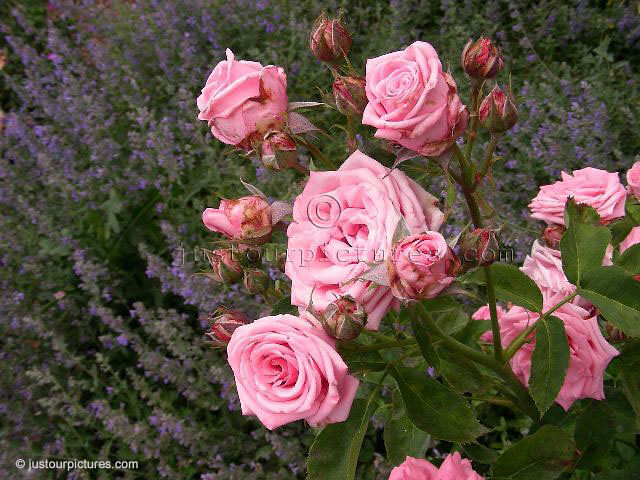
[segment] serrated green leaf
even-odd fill
[[[465,455],[475,462],[491,465],[496,461],[499,455],[496,451],[489,448],[481,444],[475,442],[465,445],[461,445],[460,447]]]
[[[582,281],[582,286],[577,290],[580,296],[592,302],[606,319],[624,332],[630,336],[640,336],[640,282],[636,281],[620,267],[616,266],[598,267],[587,272]]]
[[[411,323],[414,336],[420,348],[422,354],[428,365],[432,366],[439,371],[440,367],[440,360],[434,348],[430,338],[423,324],[414,316],[411,319]]]
[[[635,418],[636,430],[640,433],[640,341],[634,340],[624,346],[620,357],[622,386],[624,394],[635,413]]]
[[[531,311],[538,312],[542,312],[543,302],[542,294],[534,281],[522,272],[515,266],[504,263],[495,263],[489,267],[493,274],[494,283],[497,297],[502,300],[521,306]]]
[[[494,480],[555,480],[569,464],[575,451],[575,445],[570,435],[560,428],[549,425],[545,425],[532,435],[526,437],[505,450],[495,463],[493,468]]]
[[[389,409],[385,423],[383,435],[388,460],[391,465],[397,466],[402,463],[409,456],[420,458],[424,456],[430,436],[426,433],[416,427],[411,421],[406,414],[399,390],[394,390],[392,400],[392,408]]]
[[[608,407],[605,402],[597,401],[591,401],[590,405],[584,410],[577,420],[574,435],[577,447],[580,451],[580,456],[575,467],[582,469],[590,469],[599,463],[607,454],[612,444],[615,433],[615,420],[611,411]]]
[[[472,441],[487,431],[477,420],[473,411],[466,399],[430,377],[425,373],[412,369],[394,366],[390,371],[397,383],[403,398],[403,402],[408,416],[417,427],[439,439],[464,443]]]
[[[328,425],[317,435],[310,449],[307,461],[307,480],[350,480],[354,479],[359,455],[363,439],[367,429],[369,421],[375,410],[375,395],[371,394],[367,400],[361,399],[354,400],[348,419],[343,422]]]
[[[474,362],[463,356],[452,353],[442,348],[438,348],[436,351],[439,356],[441,366],[439,372],[453,390],[459,393],[481,393],[490,389],[492,384],[480,371]]]
[[[623,254],[616,260],[615,264],[621,267],[625,270],[631,275],[636,275],[640,274],[640,244],[633,245],[623,252]]]
[[[569,364],[570,352],[566,332],[562,320],[552,316],[538,320],[537,324],[534,350],[531,357],[531,375],[529,383],[529,390],[542,416],[553,403],[564,382],[567,368]]]
[[[580,285],[583,275],[593,269],[601,266],[607,247],[611,240],[611,234],[607,228],[594,223],[593,215],[599,218],[593,209],[584,205],[577,205],[573,199],[568,199],[565,209],[565,221],[568,226],[560,242],[563,270],[568,280],[575,285]]]
[[[290,314],[298,312],[298,308],[292,305],[290,297],[285,297],[277,302],[277,303],[273,305],[271,315],[286,314]]]

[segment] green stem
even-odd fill
[[[355,126],[354,115],[350,114],[347,117],[347,143],[349,154],[353,153],[356,149]]]
[[[318,147],[313,144],[312,142],[304,141],[304,146],[310,151],[314,158],[319,160],[326,166],[328,166],[333,169],[337,168],[333,161],[331,160],[320,151]]]
[[[511,400],[494,397],[471,397],[471,401],[478,401],[485,402],[497,405],[505,406],[511,408],[516,407]]]
[[[408,339],[395,341],[382,342],[365,345],[351,344],[353,345],[357,345],[353,350],[364,352],[365,351],[373,351],[390,348],[401,347],[416,345],[417,341],[413,338]],[[352,347],[347,347],[345,348],[349,349]]]
[[[431,331],[441,339],[443,344],[453,351],[459,353],[472,360],[489,368],[499,375],[509,386],[515,393],[518,400],[518,404],[519,408],[536,421],[539,417],[537,409],[527,390],[513,372],[509,366],[499,362],[493,358],[478,351],[460,342],[442,331],[423,304],[419,304],[422,311],[424,320]]]
[[[479,174],[473,183],[472,191],[475,191],[479,185],[480,181],[487,175],[490,168],[492,164],[493,155],[496,147],[499,140],[499,135],[493,135],[491,137],[490,142],[485,151],[484,159],[480,168]]]
[[[296,162],[294,162],[289,165],[290,167],[306,176],[307,174],[308,176],[310,172],[309,169],[301,165],[296,161]]]
[[[497,312],[495,288],[492,276],[490,265],[488,265],[483,267],[487,287],[487,291],[491,322],[492,333],[493,337],[494,355],[497,362],[504,363],[501,340],[501,336]]]
[[[478,112],[479,96],[484,82],[480,80],[472,80],[472,86],[471,97],[472,101],[471,120],[471,124],[470,128],[467,132],[467,137],[465,157],[467,161],[471,161],[471,153],[474,141],[477,135],[478,119],[479,119]]]
[[[506,361],[510,360],[524,344],[528,342],[528,338],[535,330],[539,321],[548,317],[551,315],[563,305],[571,301],[576,297],[577,293],[576,292],[566,297],[547,311],[542,314],[534,323],[520,333],[510,344],[504,351],[504,357]]]

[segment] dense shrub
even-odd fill
[[[266,193],[286,199],[298,190],[293,173],[269,173],[252,160],[222,149],[197,120],[194,100],[210,70],[228,46],[240,57],[283,66],[287,70],[290,100],[320,100],[318,89],[329,90],[330,76],[305,49],[310,23],[321,8],[347,7],[347,22],[355,34],[354,65],[362,70],[366,58],[397,49],[419,38],[433,43],[457,75],[459,54],[466,37],[483,32],[499,40],[514,76],[513,90],[521,108],[520,122],[500,152],[504,166],[495,177],[498,218],[505,223],[504,236],[522,259],[537,231],[521,213],[538,185],[556,177],[560,170],[587,165],[613,170],[629,167],[640,148],[639,114],[640,20],[634,2],[523,2],[489,1],[295,2],[291,1],[136,1],[51,1],[46,9],[10,2],[0,8],[8,63],[3,70],[1,98],[4,115],[0,135],[1,289],[2,387],[0,395],[2,462],[6,479],[15,477],[15,458],[138,459],[140,469],[122,474],[124,478],[147,477],[222,479],[303,478],[304,456],[311,438],[300,426],[288,426],[273,432],[240,415],[231,374],[222,355],[207,348],[202,334],[207,324],[199,319],[221,303],[258,313],[264,308],[257,300],[248,305],[236,288],[218,287],[196,273],[206,268],[201,249],[211,241],[200,222],[200,212],[224,196],[237,196],[239,176],[260,186]],[[362,455],[362,478],[387,478],[380,433],[371,428]],[[504,447],[528,427],[507,416],[494,418],[495,442]],[[326,153],[345,156],[339,144],[323,140]],[[617,446],[622,459],[635,454],[633,445]],[[619,419],[632,440],[632,419]],[[90,478],[89,472],[78,472],[74,478]],[[439,456],[437,444],[429,454]],[[435,184],[436,194],[446,186]]]

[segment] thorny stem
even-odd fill
[[[482,165],[481,165],[479,173],[476,179],[475,179],[471,188],[474,192],[478,187],[481,180],[487,175],[492,164],[493,154],[497,145],[499,139],[499,135],[493,134],[491,138],[490,142],[486,149]]]
[[[505,350],[504,357],[506,361],[510,360],[524,344],[528,342],[528,338],[535,330],[540,320],[548,317],[551,315],[563,305],[571,301],[576,297],[577,293],[574,293],[566,297],[547,311],[542,314],[534,323],[520,333],[510,344]]]
[[[310,141],[304,141],[303,144],[311,153],[313,157],[320,160],[325,165],[329,165],[333,170],[337,168],[333,161],[323,154],[321,150]]]
[[[347,116],[347,142],[349,154],[353,153],[356,149],[355,127],[354,116],[355,115],[349,114]]]

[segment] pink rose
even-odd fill
[[[388,480],[438,480],[438,468],[425,459],[420,459],[409,456],[407,456],[404,462],[398,466],[392,469]]]
[[[265,317],[243,326],[236,328],[227,347],[228,361],[233,371],[243,414],[256,416],[268,429],[272,430],[284,424],[303,419],[314,427],[344,421],[348,416],[359,382],[347,373],[347,366],[335,349],[335,343],[309,315],[299,317],[285,314]]]
[[[392,246],[391,254],[387,259],[387,271],[393,295],[401,299],[425,299],[435,297],[453,282],[455,275],[460,267],[460,263],[442,235],[437,232],[428,231],[424,233],[409,236]]]
[[[555,224],[564,225],[564,209],[568,197],[573,197],[577,203],[589,205],[598,211],[602,222],[608,222],[625,215],[626,190],[620,182],[617,173],[610,173],[603,170],[588,167],[583,169],[574,171],[572,176],[562,171],[562,180],[549,185],[542,186],[538,194],[529,205],[532,212],[532,217],[544,221],[549,224]]]
[[[200,111],[198,119],[207,121],[214,136],[224,143],[237,146],[244,149],[249,149],[256,133],[263,133],[271,127],[282,122],[288,106],[288,100],[286,90],[286,75],[282,68],[271,65],[264,67],[259,62],[247,61],[236,61],[230,49],[226,50],[227,59],[218,63],[208,78],[206,84],[197,100],[197,105]]]
[[[458,451],[453,453],[448,455],[440,466],[438,474],[438,480],[485,480],[473,470],[471,463],[468,459],[463,459]]]
[[[567,411],[576,400],[584,398],[604,399],[603,382],[604,373],[609,363],[619,352],[605,340],[598,326],[597,316],[590,317],[590,313],[578,305],[570,303],[562,306],[553,315],[563,321],[567,335],[570,351],[570,358],[565,381],[555,401]],[[539,315],[518,306],[515,306],[506,311],[498,312],[502,344],[505,348],[524,330],[536,321]],[[528,386],[531,370],[531,355],[535,347],[535,334],[532,334],[529,342],[522,346],[510,361],[511,368],[525,386]],[[563,297],[557,296],[545,300],[545,309],[550,308]]]
[[[630,191],[636,198],[640,199],[640,162],[635,162],[631,169],[627,170],[627,183]]]
[[[218,209],[210,208],[205,209],[202,216],[203,222],[208,229],[222,234],[234,240],[255,243],[263,243],[268,240],[272,227],[271,207],[266,200],[257,195],[244,197],[234,200],[221,200]]]
[[[292,304],[302,307],[308,306],[313,291],[313,306],[320,312],[338,297],[348,295],[363,305],[368,315],[367,328],[375,330],[386,312],[396,304],[389,288],[382,286],[370,289],[371,282],[356,279],[371,267],[370,263],[384,261],[389,252],[394,231],[402,214],[411,233],[439,229],[444,217],[437,205],[439,201],[399,170],[390,170],[356,150],[337,171],[312,172],[302,194],[296,198],[293,209],[293,221],[288,228],[288,248],[285,272],[292,281]]]
[[[419,459],[407,456],[405,461],[400,465],[394,468],[391,472],[389,480],[485,480],[481,476],[474,471],[470,461],[462,458],[459,452],[454,452],[446,457],[440,468],[437,468],[427,460],[423,459]]]
[[[640,243],[640,226],[635,226],[637,227],[632,228],[630,232],[625,239],[620,242],[619,247],[620,253],[622,253],[630,247],[635,244]]]
[[[369,102],[363,114],[362,124],[377,127],[376,137],[387,139],[426,156],[437,156],[447,149],[466,130],[469,114],[458,95],[456,83],[449,73],[443,72],[441,63],[435,50],[429,43],[417,41],[402,51],[394,52],[375,58],[367,60],[366,71],[366,93]]]

